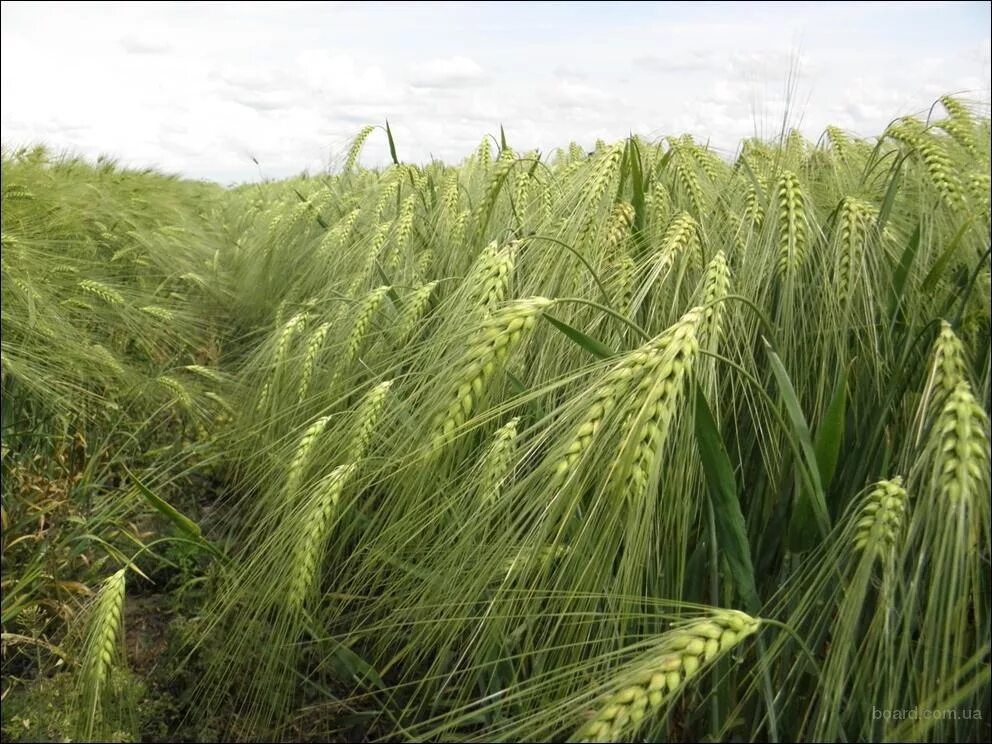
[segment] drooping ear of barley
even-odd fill
[[[804,198],[798,178],[792,171],[784,171],[780,176],[776,186],[776,195],[778,242],[778,259],[777,268],[780,275],[792,276],[797,273],[805,258],[808,240]]]
[[[78,285],[82,290],[99,298],[108,304],[114,306],[119,306],[125,304],[124,298],[119,291],[99,281],[86,279],[79,282]]]
[[[923,435],[925,427],[936,411],[941,409],[959,383],[967,379],[967,367],[964,346],[947,321],[941,321],[940,330],[933,346],[929,373],[919,408],[917,443]]]
[[[646,377],[648,370],[654,369],[659,363],[663,350],[670,345],[672,332],[685,320],[697,322],[702,313],[694,309],[675,326],[622,357],[605,375],[592,392],[581,419],[572,432],[563,451],[551,455],[554,459],[549,491],[557,491],[576,473],[579,462],[591,449],[597,435],[609,415],[622,403],[626,402],[630,390],[637,387]]]
[[[323,347],[324,341],[331,326],[331,322],[324,322],[311,333],[307,341],[301,372],[301,378],[297,398],[302,402],[307,396],[318,356]]]
[[[401,207],[400,214],[396,222],[396,228],[393,244],[388,252],[384,262],[386,272],[392,273],[406,248],[412,231],[415,211],[415,197],[412,193],[404,201]]]
[[[842,160],[846,159],[848,154],[850,141],[843,131],[835,126],[826,126],[826,132],[827,138],[831,148],[836,156]]]
[[[919,694],[929,689],[934,679],[948,679],[963,662],[980,651],[987,641],[988,607],[976,600],[988,589],[987,567],[981,558],[992,548],[989,531],[990,457],[988,419],[967,381],[961,380],[944,401],[923,451],[917,454],[916,485],[922,497],[915,502],[908,532],[912,540],[912,549],[903,560],[912,573],[907,585],[908,602],[919,607],[918,644],[912,648],[912,656],[906,663],[907,684]],[[947,739],[948,729],[936,728],[935,734]]]
[[[475,159],[478,166],[483,173],[488,173],[491,165],[492,155],[490,147],[490,142],[488,137],[484,137],[475,152]]]
[[[914,158],[922,164],[929,178],[931,184],[938,193],[945,204],[956,210],[960,204],[962,193],[953,162],[944,149],[943,143],[929,131],[925,129],[922,123],[911,117],[904,117],[888,127],[887,134],[911,147]]]
[[[836,279],[835,283],[838,301],[842,308],[846,308],[854,293],[856,282],[863,273],[861,269],[865,254],[870,225],[872,221],[870,205],[858,199],[848,197],[843,200],[838,220],[836,259]]]
[[[154,380],[162,387],[169,391],[180,404],[189,411],[193,406],[193,398],[186,389],[184,385],[173,377],[166,375],[161,375]]]
[[[484,237],[501,192],[516,161],[514,154],[511,149],[507,148],[501,152],[489,177],[489,183],[472,216],[475,238],[481,242]]]
[[[636,734],[648,718],[680,693],[695,676],[761,628],[761,620],[736,610],[718,610],[706,618],[687,622],[661,636],[655,649],[639,665],[642,669],[626,676],[625,686],[610,695],[592,719],[577,729],[569,741],[584,742],[614,742],[624,740]]]
[[[374,289],[365,296],[357,308],[351,330],[346,340],[344,350],[336,368],[332,387],[348,370],[357,357],[364,341],[372,319],[392,287],[383,285]]]
[[[489,383],[498,366],[504,363],[512,350],[521,344],[529,335],[540,316],[553,301],[542,297],[532,297],[518,300],[502,308],[485,320],[466,346],[466,350],[454,369],[453,376],[454,382],[446,397],[445,408],[434,416],[432,424],[432,450],[438,451],[454,437],[456,431],[470,416],[479,400],[485,393]]]
[[[175,315],[170,310],[159,306],[149,305],[140,308],[141,311],[149,315],[168,322],[173,322],[175,319]]]
[[[614,300],[621,313],[628,313],[632,300],[635,263],[625,242],[635,217],[633,206],[626,202],[619,202],[615,206],[606,227],[606,237],[603,253],[609,267]]]
[[[764,218],[764,209],[761,203],[757,189],[752,185],[746,190],[744,199],[745,203],[743,214],[743,219],[753,234],[760,232]]]
[[[511,471],[516,448],[517,428],[519,421],[519,417],[514,417],[494,434],[488,449],[483,456],[480,480],[482,497],[490,502],[497,502],[506,482],[513,476]]]
[[[640,381],[629,403],[631,410],[630,428],[633,434],[625,442],[624,447],[633,447],[632,457],[628,460],[629,464],[621,477],[620,490],[627,499],[637,501],[645,495],[658,458],[667,436],[671,421],[678,412],[679,400],[686,381],[691,372],[699,345],[698,335],[704,314],[701,308],[692,308],[652,347]]]
[[[949,118],[937,124],[956,141],[973,157],[978,156],[978,140],[974,120],[966,108],[958,101],[948,96],[943,96],[940,100],[948,114]]]
[[[492,313],[507,294],[514,267],[519,244],[514,241],[500,248],[493,241],[482,251],[465,282],[475,302],[486,316]]]
[[[401,346],[407,343],[414,334],[430,300],[432,294],[438,283],[437,281],[432,281],[419,287],[411,293],[407,299],[396,325],[395,336],[397,345]]]
[[[374,126],[368,125],[361,129],[352,142],[349,148],[343,169],[343,173],[349,173],[354,170],[359,158],[362,149],[367,139],[375,128]]]
[[[281,374],[290,345],[298,332],[304,328],[310,314],[304,310],[296,314],[285,323],[278,337],[269,376],[260,394],[256,410],[261,411],[268,402],[272,390],[273,378]]]
[[[300,518],[298,538],[294,546],[294,559],[291,564],[291,573],[286,585],[286,598],[289,609],[294,612],[302,611],[311,594],[320,571],[324,546],[341,494],[355,468],[354,462],[336,467],[329,475],[319,481],[311,492],[308,501],[299,512]]]
[[[296,446],[287,474],[283,491],[286,499],[293,499],[301,484],[307,468],[314,445],[330,419],[330,416],[323,416],[314,421],[304,432]]]
[[[383,185],[373,211],[374,220],[377,222],[382,219],[384,213],[391,203],[395,202],[399,194],[400,188],[399,172],[393,168],[388,171],[382,178]]]
[[[435,261],[435,255],[432,250],[428,249],[422,252],[418,258],[414,271],[414,275],[421,281],[426,281],[430,274],[433,265]]]
[[[356,412],[356,428],[351,440],[346,458],[347,462],[359,463],[365,456],[379,422],[381,414],[393,381],[388,380],[378,384],[369,391],[362,400]]]
[[[987,430],[987,418],[983,409],[977,402],[968,383],[962,379],[955,386],[945,401],[935,424],[935,465],[934,482],[938,484],[939,496],[952,503],[962,500],[973,500],[986,497],[985,488],[987,484],[989,464],[989,444]]]
[[[330,229],[322,240],[318,248],[318,256],[322,261],[326,261],[345,245],[352,234],[358,219],[361,214],[361,208],[356,207],[343,217]]]
[[[521,171],[516,176],[514,186],[514,205],[517,216],[522,223],[526,223],[530,198],[532,179],[526,171]]]
[[[690,208],[697,218],[701,219],[705,214],[705,207],[702,187],[694,167],[695,163],[691,154],[684,145],[675,145],[671,163],[674,170],[675,182],[685,194],[688,200]]]
[[[121,569],[106,580],[93,605],[82,663],[81,676],[81,731],[83,740],[100,740],[98,733],[103,717],[102,706],[106,689],[121,647],[125,588],[125,569]]]
[[[889,480],[881,480],[874,485],[865,498],[857,518],[854,545],[856,549],[872,554],[881,555],[895,547],[898,536],[902,528],[907,505],[907,494],[902,484],[902,478],[897,476]]]
[[[599,223],[599,209],[604,196],[613,186],[620,167],[624,151],[624,143],[620,142],[606,149],[596,156],[591,177],[583,192],[583,216],[574,242],[577,247],[584,245],[593,237],[594,229]]]
[[[704,307],[702,323],[700,327],[700,335],[701,343],[705,344],[710,351],[715,351],[719,343],[723,330],[723,322],[726,314],[725,303],[719,301],[730,295],[731,278],[730,271],[724,251],[720,250],[709,263],[706,269],[703,281],[703,296],[702,303]]]

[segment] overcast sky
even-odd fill
[[[958,92],[987,107],[990,96],[990,2],[822,3],[357,3],[79,3],[2,3],[2,104],[0,127],[5,147],[38,141],[93,157],[105,153],[127,163],[225,183],[258,179],[260,174],[270,178],[317,170],[339,161],[351,138],[364,125],[390,121],[401,159],[424,162],[432,156],[456,163],[503,123],[511,146],[547,152],[574,139],[588,148],[597,137],[615,141],[632,131],[652,137],[687,132],[732,154],[741,137],[774,133],[779,124],[791,66],[799,65],[793,120],[807,136],[816,139],[829,122],[864,135],[875,135],[895,116],[925,110],[941,93]],[[373,166],[389,159],[384,133],[377,131],[369,140],[363,162]]]

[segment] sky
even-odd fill
[[[730,158],[743,137],[775,135],[787,106],[790,124],[815,141],[830,123],[863,136],[877,136],[894,117],[927,111],[940,94],[957,93],[987,113],[990,99],[990,2],[819,3],[475,2],[100,3],[4,2],[0,7],[0,138],[6,148],[37,143],[93,158],[104,154],[127,166],[148,167],[225,184],[317,172],[340,165],[352,138],[363,125],[390,123],[401,160],[420,163],[436,158],[456,164],[503,125],[512,148],[548,153],[573,141],[590,148],[598,137],[612,142],[634,132],[651,138],[688,132]],[[390,157],[383,128],[370,136],[361,161],[368,166],[384,165]]]

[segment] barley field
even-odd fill
[[[388,125],[362,128],[334,172],[227,188],[31,148],[2,152],[3,735],[7,741],[987,741],[990,736],[990,123],[984,108],[945,96],[928,112],[898,120],[869,140],[831,127],[814,143],[793,129],[770,141],[747,140],[729,157],[685,136],[572,145],[549,153],[517,151],[502,130],[456,164],[406,164]],[[375,171],[360,166],[363,147],[388,152],[393,164]]]

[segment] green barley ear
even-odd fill
[[[480,481],[483,498],[490,502],[494,502],[498,500],[505,484],[513,476],[511,471],[516,449],[517,428],[519,421],[519,417],[514,417],[494,434],[488,449],[483,457]]]
[[[689,149],[683,145],[677,145],[674,149],[673,157],[671,162],[674,169],[675,181],[686,195],[690,205],[697,218],[702,219],[705,214],[705,207],[701,185],[694,167],[695,163]]]
[[[300,511],[299,537],[294,547],[294,559],[291,564],[292,568],[286,587],[288,605],[291,611],[298,613],[303,609],[312,594],[320,573],[324,546],[342,492],[355,468],[354,462],[338,467],[315,485],[307,502]]]
[[[112,306],[119,306],[125,304],[124,298],[119,291],[103,283],[93,280],[83,280],[78,283],[79,288],[86,292],[95,296]]]
[[[286,321],[278,337],[269,378],[264,385],[259,397],[257,410],[261,411],[267,403],[272,392],[273,379],[281,374],[291,344],[296,335],[304,328],[309,316],[308,311],[301,311]],[[282,313],[277,311],[277,318]]]
[[[472,293],[476,304],[480,306],[484,315],[490,315],[503,300],[508,291],[515,264],[519,243],[512,242],[499,249],[494,240],[482,251],[465,283]]]
[[[334,387],[343,375],[350,369],[358,354],[363,344],[372,319],[390,290],[391,286],[379,286],[367,294],[363,299],[356,310],[354,322],[345,343],[345,347],[341,358],[336,367],[330,387]]]
[[[386,271],[391,273],[395,268],[407,246],[412,231],[415,213],[415,195],[411,194],[404,201],[401,207],[400,214],[396,222],[396,230],[394,242],[387,255],[384,262]]]
[[[724,252],[720,249],[707,266],[703,282],[703,306],[705,307],[702,324],[700,328],[700,338],[708,347],[712,351],[716,349],[723,331],[723,321],[726,314],[724,302],[719,302],[730,294],[731,279],[729,266]]]
[[[170,393],[186,410],[191,410],[193,406],[193,401],[192,397],[183,384],[171,376],[166,375],[162,375],[156,378],[155,382]]]
[[[744,200],[745,204],[742,216],[746,224],[752,232],[760,232],[763,223],[765,212],[760,200],[760,196],[757,189],[753,186],[749,186],[746,190]]]
[[[407,300],[396,324],[395,337],[398,346],[402,346],[410,341],[416,331],[429,303],[431,296],[438,283],[436,280],[419,287],[411,293]]]
[[[626,202],[619,202],[615,206],[606,228],[606,239],[603,251],[610,271],[611,281],[615,301],[622,313],[628,312],[632,302],[635,263],[626,244],[626,239],[633,224],[635,215],[633,206]]]
[[[864,259],[869,231],[873,218],[871,205],[852,197],[846,197],[842,204],[839,218],[837,239],[836,287],[838,301],[842,308],[846,308],[853,296],[857,279],[864,274],[861,269]]]
[[[356,413],[356,429],[354,433],[345,459],[349,462],[357,463],[365,457],[368,448],[372,441],[373,435],[378,425],[387,396],[393,384],[391,379],[378,384],[367,393],[360,404]]]
[[[325,428],[331,416],[323,416],[314,421],[304,432],[296,446],[288,471],[283,491],[286,499],[294,498],[303,480],[312,450],[318,438]]]
[[[126,569],[121,569],[107,579],[97,596],[93,605],[82,662],[81,677],[81,698],[82,702],[80,731],[82,740],[102,740],[101,731],[104,726],[104,703],[107,690],[116,662],[122,659],[123,615]]]
[[[699,348],[698,333],[704,313],[700,308],[693,308],[682,317],[678,323],[666,332],[651,350],[641,381],[632,396],[631,426],[633,434],[624,447],[633,447],[632,458],[623,477],[620,490],[627,498],[637,500],[645,495],[661,449],[667,437],[671,421],[678,411],[679,400],[686,381],[691,373],[695,357]]]
[[[797,176],[792,171],[783,171],[775,188],[778,220],[778,242],[779,254],[777,267],[780,274],[788,276],[796,274],[805,258],[808,240],[803,193]]]
[[[466,421],[485,392],[497,368],[504,364],[510,353],[527,338],[543,312],[554,301],[541,297],[532,297],[518,300],[500,309],[485,321],[468,343],[465,351],[454,370],[454,383],[446,397],[447,403],[445,408],[433,417],[432,449],[437,452],[453,439],[456,431]]]
[[[605,149],[597,155],[593,167],[591,178],[583,190],[583,204],[584,214],[575,239],[575,246],[580,247],[594,236],[595,229],[599,222],[599,209],[604,196],[614,185],[615,180],[619,172],[625,147],[624,142],[619,142]]]
[[[375,128],[374,126],[367,125],[359,131],[349,148],[345,163],[343,169],[343,173],[351,173],[354,169],[357,163],[362,149],[367,139]]]
[[[956,385],[947,398],[937,419],[934,432],[935,472],[935,481],[938,485],[939,495],[952,503],[961,499],[973,500],[987,497],[989,458],[988,422],[985,412],[976,400],[968,383],[962,380]]]
[[[376,203],[373,212],[374,219],[378,222],[382,217],[385,210],[396,198],[399,192],[400,186],[400,181],[395,179],[388,182],[381,191],[379,198]]]
[[[689,312],[676,325],[632,351],[625,354],[604,376],[591,393],[589,401],[581,419],[572,432],[563,451],[555,455],[549,490],[553,492],[562,486],[574,475],[583,456],[591,450],[596,437],[608,416],[628,397],[632,389],[637,389],[646,377],[651,378],[650,371],[655,370],[663,359],[663,352],[671,343],[674,332],[686,322],[697,323],[701,314],[697,308]]]
[[[735,610],[719,610],[706,618],[687,622],[664,634],[659,638],[657,647],[638,665],[642,669],[626,677],[625,685],[611,695],[589,721],[578,729],[569,740],[575,742],[617,742],[634,736],[649,717],[674,699],[692,679],[759,629],[762,621]]]
[[[856,549],[878,555],[882,555],[896,546],[898,536],[902,528],[907,505],[907,494],[902,484],[902,478],[898,476],[892,479],[879,481],[874,485],[865,498],[857,518],[854,545]]]
[[[974,120],[966,108],[958,101],[948,96],[942,96],[940,101],[950,117],[937,125],[948,133],[956,141],[973,157],[978,156],[978,140]]]
[[[967,380],[967,365],[964,346],[948,322],[941,321],[940,330],[932,349],[930,369],[919,408],[918,417],[919,424],[917,442],[922,437],[927,424],[953,392],[960,382]]]
[[[325,322],[316,328],[310,335],[307,341],[302,368],[300,384],[297,397],[300,402],[305,401],[316,365],[316,360],[323,346],[327,333],[331,326],[331,322]]]

